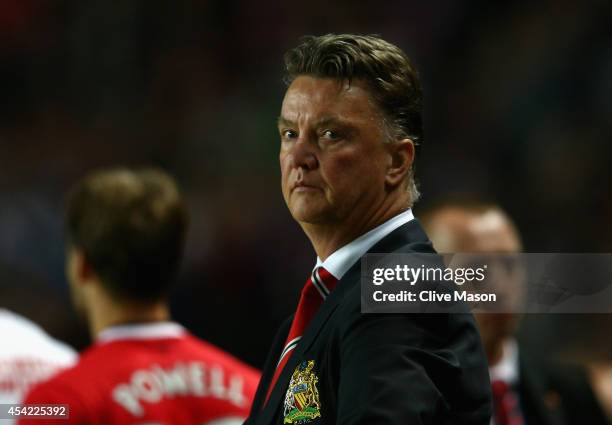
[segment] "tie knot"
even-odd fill
[[[338,281],[331,273],[321,266],[315,268],[312,273],[311,276],[304,289],[307,291],[312,291],[312,288],[316,289],[316,292],[322,297],[323,301],[330,293],[335,287]]]

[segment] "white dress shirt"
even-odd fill
[[[317,257],[315,268],[322,266],[339,281],[344,275],[369,249],[386,236],[396,229],[414,219],[411,209],[408,209],[366,233],[334,252],[324,261]]]

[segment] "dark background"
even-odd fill
[[[277,325],[295,308],[298,293],[316,258],[310,245],[285,208],[280,191],[275,123],[284,91],[282,54],[303,35],[333,32],[377,33],[405,50],[420,71],[425,93],[425,136],[416,167],[423,197],[414,211],[442,197],[463,194],[498,201],[518,223],[527,252],[610,252],[612,241],[612,180],[610,172],[612,116],[612,3],[605,1],[500,2],[480,1],[337,1],[281,2],[183,1],[97,1],[3,0],[0,9],[0,302],[41,322],[53,334],[81,348],[89,341],[70,309],[63,269],[63,198],[72,183],[93,168],[114,165],[158,165],[177,177],[188,200],[192,218],[186,260],[172,303],[175,317],[198,335],[230,351],[252,364],[261,367]]]

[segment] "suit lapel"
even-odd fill
[[[268,402],[262,411],[260,423],[272,423],[273,418],[279,413],[280,403],[284,398],[290,378],[302,357],[304,353],[316,341],[321,329],[338,306],[346,293],[355,285],[359,283],[361,268],[361,261],[357,261],[342,278],[334,290],[325,301],[308,326],[301,340],[282,371],[271,394]],[[416,247],[416,244],[426,244],[429,250],[433,251],[426,235],[416,219],[401,226],[382,239],[370,249],[367,253],[388,253],[410,244],[409,248]]]
[[[315,340],[323,326],[337,307],[342,297],[341,286],[347,288],[351,285],[344,285],[345,281],[349,278],[348,274],[339,283],[335,290],[329,296],[315,315],[311,322],[306,329],[298,345],[295,349],[281,373],[271,394],[268,402],[264,408],[261,418],[261,423],[272,423],[273,418],[278,414],[281,402],[284,398],[290,378],[306,350],[310,347]]]

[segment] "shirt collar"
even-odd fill
[[[140,340],[149,339],[177,338],[185,334],[186,330],[180,325],[174,322],[157,322],[153,323],[127,324],[112,326],[105,329],[99,333],[96,339],[97,343],[103,343],[117,340],[132,339],[136,339]]]
[[[489,368],[490,380],[493,381],[499,380],[505,382],[509,385],[512,385],[517,383],[519,379],[519,352],[516,340],[512,339],[509,339],[503,343],[502,354],[501,360],[496,364]]]
[[[334,252],[324,261],[317,257],[315,268],[322,266],[339,281],[344,275],[369,249],[386,236],[399,227],[414,219],[411,209],[408,209],[366,233]]]

